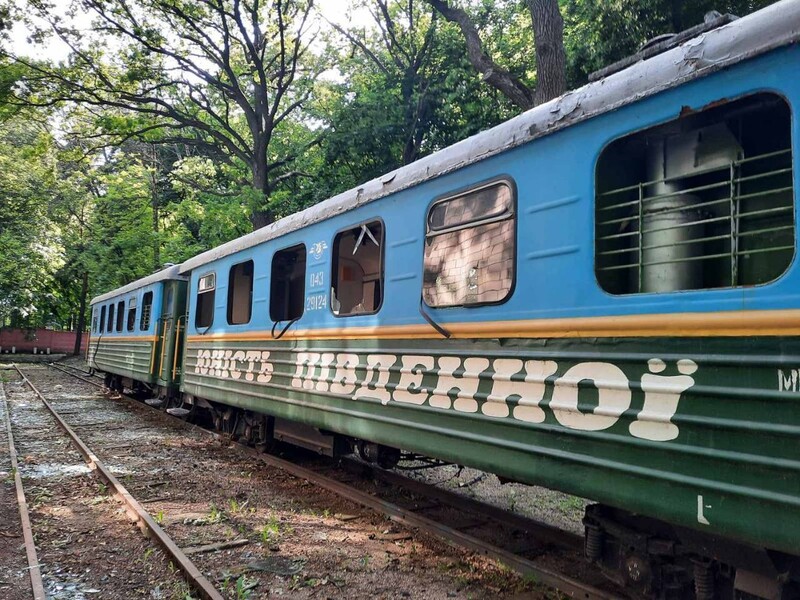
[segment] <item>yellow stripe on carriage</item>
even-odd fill
[[[708,313],[689,313],[569,318],[467,323],[441,323],[456,339],[524,338],[634,337],[692,337],[785,336],[800,335],[800,310],[762,310],[758,311],[735,311]],[[415,324],[398,326],[347,327],[289,330],[281,339],[305,340],[316,339],[400,339],[409,338],[442,339],[441,335],[428,325]],[[227,341],[243,341],[272,340],[270,330],[237,333],[209,333],[187,337],[189,342],[216,340]]]

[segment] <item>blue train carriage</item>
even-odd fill
[[[185,326],[187,277],[179,275],[179,266],[171,265],[155,273],[95,298],[91,302],[92,319],[87,356],[88,367],[104,372],[107,386],[120,391],[127,388],[137,393],[165,398],[177,391],[177,383],[180,377],[182,342]]]
[[[797,107],[800,102],[800,1],[789,0],[678,43],[452,147],[185,262],[179,272],[191,276],[182,390],[188,401],[210,409],[217,427],[261,444],[282,438],[331,454],[357,444],[368,458],[392,465],[402,449],[487,470],[508,479],[546,486],[598,501],[586,515],[586,556],[645,597],[733,597],[734,590],[765,598],[796,597],[800,563],[800,272],[796,258]]]

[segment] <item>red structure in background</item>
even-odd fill
[[[27,330],[13,329],[0,329],[0,353],[4,354],[13,352],[20,353],[36,353],[46,354],[49,348],[49,353],[73,353],[77,332],[65,331],[55,331],[44,329]],[[81,352],[85,353],[87,347],[89,334],[85,331],[82,336],[81,347]]]

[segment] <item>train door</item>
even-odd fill
[[[180,379],[180,375],[186,319],[185,314],[186,292],[186,282],[178,280],[171,280],[164,283],[164,296],[159,324],[159,339],[160,345],[159,360],[157,366],[157,377],[161,385],[171,386]]]
[[[174,332],[175,326],[174,313],[175,293],[173,282],[167,280],[164,284],[162,308],[158,324],[160,328],[158,333],[160,346],[159,359],[157,365],[157,378],[160,384],[164,384],[169,385],[171,380],[172,360],[172,349],[174,346]]]

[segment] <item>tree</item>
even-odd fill
[[[565,23],[565,43],[568,59],[567,69],[569,85],[575,87],[586,82],[590,73],[633,54],[647,41],[661,34],[676,33],[702,23],[706,13],[713,10],[743,16],[772,4],[777,0],[697,0],[693,2],[676,2],[672,0],[621,0],[611,3],[598,3],[592,0],[569,0],[562,5]]]
[[[309,203],[346,190],[456,142],[512,116],[516,111],[508,100],[493,88],[485,85],[464,55],[463,41],[458,28],[440,17],[436,10],[424,3],[410,3],[403,0],[378,0],[359,4],[372,18],[372,25],[364,27],[333,24],[338,36],[331,35],[331,43],[341,77],[325,81],[315,99],[306,109],[328,129],[317,150],[302,157],[304,171],[316,174],[316,181],[298,180],[294,197],[310,194]],[[494,14],[492,18],[503,19],[506,14]],[[526,45],[524,34],[518,43]]]
[[[110,123],[118,143],[159,130],[158,142],[191,144],[220,160],[243,163],[249,173],[250,186],[257,191],[249,208],[254,229],[273,221],[269,198],[285,182],[301,174],[290,167],[304,147],[284,143],[281,154],[275,153],[277,130],[310,98],[315,78],[325,67],[321,60],[307,60],[312,0],[275,0],[263,3],[255,0],[83,0],[72,8],[94,15],[94,37],[60,17],[44,3],[32,2],[28,5],[71,50],[68,62],[58,67],[13,55],[13,61],[28,68],[16,100],[29,106],[46,107],[71,102],[90,107],[111,107],[127,116]]]
[[[5,122],[0,139],[0,245],[3,250],[0,254],[0,324],[17,324],[34,317],[37,313],[47,275],[47,260],[46,245],[38,243],[46,230],[40,226],[46,214],[46,206],[42,191],[53,187],[48,167],[52,167],[49,139],[46,131],[39,123],[21,121]]]
[[[566,90],[566,59],[563,40],[563,23],[557,0],[526,0],[534,34],[537,82],[533,88],[517,75],[499,65],[485,50],[478,28],[466,10],[452,5],[446,0],[425,0],[449,21],[457,24],[463,33],[470,62],[483,77],[485,81],[503,93],[519,108],[525,110],[563,94]]]
[[[431,101],[429,90],[431,74],[429,70],[437,28],[436,11],[423,14],[411,3],[395,3],[389,4],[388,0],[375,0],[375,10],[370,11],[377,28],[368,40],[365,31],[348,30],[335,23],[331,24],[381,73],[386,84],[400,91],[399,106],[403,113],[401,126],[403,141],[401,164],[406,165],[417,159],[431,112]]]

